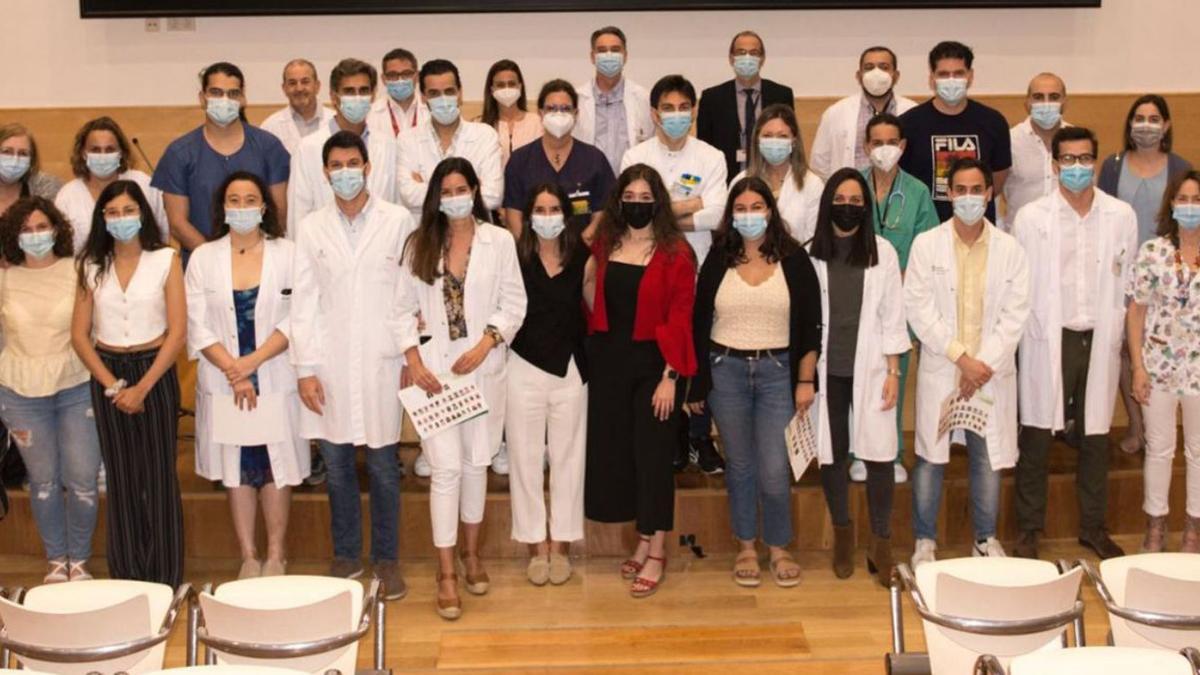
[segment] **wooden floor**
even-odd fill
[[[806,573],[801,587],[780,590],[767,580],[759,589],[739,589],[730,579],[731,556],[721,555],[698,559],[681,549],[673,551],[665,583],[657,595],[644,601],[631,599],[617,573],[618,558],[576,558],[577,575],[562,587],[533,587],[524,578],[523,561],[508,559],[488,561],[493,590],[482,599],[464,594],[464,616],[459,622],[444,622],[434,614],[434,563],[423,559],[404,562],[410,593],[406,599],[388,605],[387,665],[399,673],[466,673],[479,672],[534,673],[563,670],[573,673],[795,673],[806,675],[883,673],[883,658],[890,645],[887,592],[873,583],[859,559],[854,576],[846,581],[833,578],[825,551],[799,554]],[[44,564],[35,556],[0,556],[0,585],[32,585],[39,583]],[[189,582],[226,581],[236,573],[236,561],[197,560],[189,562]],[[1094,591],[1085,587],[1087,633],[1090,644],[1102,644],[1109,627]],[[1043,557],[1075,559],[1086,555],[1072,540],[1047,543]],[[182,619],[168,646],[167,666],[184,664],[184,632]],[[922,650],[920,625],[906,600],[906,633],[909,649]],[[321,573],[325,563],[293,563],[292,573]],[[370,638],[359,651],[360,667],[370,667]],[[1126,536],[1117,540],[1131,550],[1137,547],[1138,537]],[[967,551],[943,551],[948,556]]]

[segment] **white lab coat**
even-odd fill
[[[651,113],[649,93],[644,87],[624,77],[624,89],[623,100],[627,129],[629,149],[655,135],[655,126]],[[588,144],[595,144],[596,104],[593,79],[576,85],[575,88],[578,95],[578,104],[576,122],[572,132],[574,137]]]
[[[401,250],[414,225],[406,209],[371,196],[366,209],[366,223],[353,250],[336,203],[329,204],[302,221],[296,240],[296,276],[292,316],[292,361],[299,377],[316,375],[324,387],[326,402],[322,416],[305,408],[301,409],[301,434],[306,438],[378,448],[399,442],[402,411],[397,397],[402,353],[384,321],[401,276]]]
[[[898,257],[892,246],[884,238],[875,236],[879,259],[878,264],[865,270],[854,364],[850,446],[857,458],[871,461],[890,462],[895,459],[898,445],[896,419],[897,407],[882,411],[882,395],[888,369],[887,356],[902,354],[912,349],[904,319],[903,292]],[[815,258],[811,259],[821,287],[822,333],[822,347],[817,365],[818,382],[825,383],[829,337],[829,291],[827,262]],[[834,462],[826,396],[828,388],[821,385],[812,409],[817,430],[818,460],[822,466]]]
[[[504,338],[503,343],[492,350],[473,373],[481,390],[503,396],[503,387],[492,386],[505,375],[508,346],[515,337],[525,317],[527,298],[518,262],[514,239],[508,231],[488,223],[478,223],[469,259],[464,292],[464,312],[467,325],[467,338],[451,342],[443,292],[443,277],[437,277],[432,285],[417,278],[406,265],[397,288],[389,322],[401,354],[418,345],[423,364],[438,377],[449,376],[454,362],[465,352],[476,345],[488,325],[495,327]],[[470,454],[470,464],[477,466],[487,466],[495,450],[490,439],[488,417],[496,413],[503,419],[503,403],[489,399],[490,410],[486,416],[467,421],[461,431],[468,440],[464,444]],[[425,334],[432,337],[421,346],[417,312],[425,319]]]
[[[419,222],[430,179],[438,164],[448,157],[460,157],[470,162],[480,183],[480,192],[485,208],[492,211],[501,207],[504,190],[504,180],[499,138],[494,128],[485,124],[461,120],[449,147],[444,154],[432,123],[427,123],[398,138],[399,157],[398,194],[400,203],[407,207]],[[420,181],[414,177],[413,173],[420,175]]]
[[[366,122],[371,134],[398,139],[405,134],[418,129],[430,119],[431,114],[419,91],[414,92],[412,104],[407,112],[403,111],[398,104],[391,104],[391,97],[385,91],[376,98],[371,107]],[[395,116],[396,127],[393,127],[393,112]],[[416,124],[413,123],[415,113]]]
[[[790,168],[781,186],[777,201],[780,215],[794,238],[801,243],[806,243],[814,236],[820,199],[824,189],[824,181],[812,171],[807,172],[802,190],[797,188]],[[742,171],[729,182],[731,186],[746,176],[746,172]]]
[[[860,92],[842,99],[831,105],[823,112],[817,129],[809,159],[811,169],[825,179],[841,168],[847,167],[859,169],[864,168],[855,166],[855,149],[861,132],[858,127],[859,114],[864,94]],[[895,115],[900,115],[918,105],[912,100],[895,94]]]
[[[208,480],[220,480],[229,488],[240,484],[240,446],[220,444],[211,439],[214,396],[232,396],[232,389],[223,373],[199,352],[206,348],[219,343],[236,359],[239,354],[239,336],[232,287],[230,238],[226,236],[202,245],[192,252],[186,274],[188,321],[187,341],[189,358],[199,360],[196,387],[196,472]],[[275,485],[296,486],[309,474],[310,464],[309,444],[299,435],[299,402],[296,373],[285,352],[268,360],[256,371],[260,395],[283,394],[285,412],[283,440],[267,445]],[[264,242],[261,277],[254,315],[256,347],[261,346],[277,330],[290,339],[290,314],[293,295],[294,243],[285,239],[269,239]]]
[[[1024,248],[1029,264],[1032,290],[1030,319],[1021,340],[1019,353],[1020,419],[1022,425],[1057,431],[1064,428],[1062,365],[1062,331],[1061,230],[1065,225],[1060,222],[1059,208],[1068,208],[1059,191],[1055,191],[1028,204],[1017,213],[1013,234]],[[1114,409],[1124,332],[1126,281],[1137,253],[1137,218],[1129,205],[1096,189],[1092,208],[1099,211],[1098,236],[1092,243],[1097,257],[1090,262],[1090,278],[1095,294],[1095,323],[1089,361],[1084,418],[1086,435],[1109,434]]]
[[[307,216],[335,202],[334,195],[330,184],[323,171],[322,152],[324,144],[334,133],[326,126],[306,137],[300,142],[298,150],[291,160],[290,177],[287,190],[288,204],[287,237],[296,242],[298,226]],[[366,140],[370,172],[366,180],[366,188],[372,197],[393,203],[398,203],[397,171],[398,158],[396,141],[389,135],[369,133]]]
[[[960,376],[957,366],[947,357],[946,350],[957,335],[957,295],[958,275],[954,250],[953,219],[917,236],[912,248],[904,282],[905,309],[908,322],[922,344],[917,378],[916,431],[916,453],[930,463],[943,464],[949,462],[949,434],[939,438],[938,431],[941,403],[959,387]],[[991,469],[998,470],[1015,466],[1017,458],[1017,380],[1014,355],[1029,313],[1029,274],[1024,251],[1012,236],[987,223],[991,238],[988,251],[981,345],[974,357],[986,363],[995,373],[979,392],[995,402],[986,437]]]

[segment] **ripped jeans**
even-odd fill
[[[45,397],[24,397],[5,387],[0,387],[0,414],[26,466],[30,483],[31,509],[43,541],[47,560],[65,559],[84,562],[90,557],[92,539],[98,512],[97,477],[101,458],[88,381]]]

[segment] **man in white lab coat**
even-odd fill
[[[1026,251],[1034,290],[1030,320],[1020,343],[1020,457],[1016,473],[1016,506],[1020,540],[1013,553],[1036,559],[1038,533],[1044,528],[1047,498],[1047,460],[1053,433],[1063,429],[1067,410],[1073,409],[1076,430],[1082,435],[1076,479],[1080,517],[1079,542],[1104,559],[1123,555],[1123,550],[1111,540],[1104,528],[1109,457],[1109,435],[1119,378],[1120,354],[1124,330],[1126,281],[1137,252],[1137,217],[1129,205],[1095,188],[1094,183],[1098,146],[1094,132],[1082,127],[1066,127],[1054,134],[1051,147],[1058,189],[1020,209],[1012,231]]]
[[[338,131],[349,131],[362,137],[372,159],[372,170],[368,178],[370,192],[376,199],[396,203],[396,143],[390,135],[372,134],[366,122],[377,84],[377,73],[374,67],[360,60],[349,58],[341,61],[333,68],[330,79],[330,96],[337,113],[331,121],[301,141],[298,151],[292,156],[291,177],[288,188],[288,237],[295,240],[297,236],[296,230],[308,215],[334,202],[334,193],[325,175],[325,168],[322,155],[325,142]]]
[[[389,51],[382,59],[382,81],[387,95],[378,97],[373,103],[366,123],[372,133],[397,139],[402,135],[416,130],[429,119],[429,112],[417,90],[417,70],[419,66],[416,56],[407,49],[397,48]]]
[[[579,140],[597,147],[606,155],[615,175],[619,173],[621,161],[626,151],[653,136],[655,129],[648,92],[644,87],[624,77],[623,71],[628,54],[626,35],[617,26],[605,26],[591,33],[590,59],[595,67],[595,77],[575,85],[579,98],[573,136]]]
[[[855,77],[861,88],[859,92],[838,101],[825,110],[821,117],[809,157],[809,168],[825,180],[838,169],[848,167],[861,170],[871,166],[869,151],[864,145],[867,122],[877,114],[886,113],[898,116],[917,105],[914,101],[895,94],[894,88],[900,77],[896,55],[890,48],[883,46],[868,47],[861,55]]]
[[[319,103],[320,81],[314,65],[306,59],[294,59],[285,65],[281,88],[288,101],[288,105],[273,113],[264,120],[260,127],[278,137],[290,155],[295,155],[303,138],[315,132],[324,125],[328,125],[334,116],[333,110]]]
[[[1017,377],[1014,355],[1029,313],[1029,275],[1024,251],[1013,237],[994,227],[983,215],[995,189],[990,169],[975,158],[962,158],[949,166],[948,187],[953,203],[953,218],[918,236],[912,248],[904,282],[906,316],[922,347],[917,380],[916,435],[917,464],[913,472],[913,524],[916,541],[913,567],[935,559],[937,523],[944,468],[949,461],[950,433],[939,433],[942,404],[956,394],[967,398],[986,411],[977,425],[984,433],[965,432],[970,468],[970,490],[974,536],[973,556],[1005,556],[996,535],[1000,471],[1017,463]]]
[[[419,74],[419,87],[430,114],[429,122],[399,137],[399,167],[398,172],[400,200],[419,222],[429,180],[438,164],[447,157],[460,157],[470,162],[480,181],[480,192],[485,207],[490,211],[498,210],[503,200],[503,172],[498,134],[490,125],[463,120],[461,116],[462,84],[457,67],[448,60],[436,59],[424,63]]]
[[[336,195],[333,201],[305,218],[296,236],[295,288],[293,293],[291,358],[297,370],[301,403],[301,436],[317,440],[328,469],[328,485],[334,553],[330,576],[353,578],[363,574],[360,499],[355,464],[356,447],[365,445],[371,504],[371,561],[389,599],[402,598],[406,590],[398,565],[400,490],[400,470],[397,455],[402,413],[397,398],[403,357],[384,320],[400,277],[400,257],[405,240],[415,226],[408,212],[373,195],[366,186],[373,168],[366,145],[358,134],[342,130],[329,138],[323,146],[325,175]]]

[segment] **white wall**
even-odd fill
[[[849,93],[859,51],[868,44],[883,43],[899,52],[904,93],[925,92],[927,50],[940,39],[960,39],[976,49],[976,91],[984,93],[1022,92],[1030,76],[1042,70],[1057,70],[1075,92],[1195,91],[1200,85],[1194,65],[1196,25],[1200,25],[1200,0],[1105,0],[1101,9],[981,10],[891,10],[405,15],[321,17],[198,18],[196,33],[145,33],[142,19],[81,20],[77,0],[2,0],[0,19],[8,59],[0,73],[4,107],[186,104],[195,100],[197,71],[212,61],[229,60],[244,68],[252,104],[284,101],[277,85],[283,61],[302,55],[316,61],[324,81],[333,62],[350,55],[375,63],[388,48],[404,45],[423,59],[447,57],[461,68],[469,99],[481,98],[484,73],[494,60],[506,57],[519,62],[533,86],[558,75],[577,81],[589,76],[588,37],[592,29],[611,22],[628,33],[630,50],[629,77],[648,86],[667,72],[683,72],[701,89],[731,77],[725,54],[731,34],[745,27],[762,33],[768,46],[767,76],[791,85],[801,97]]]

